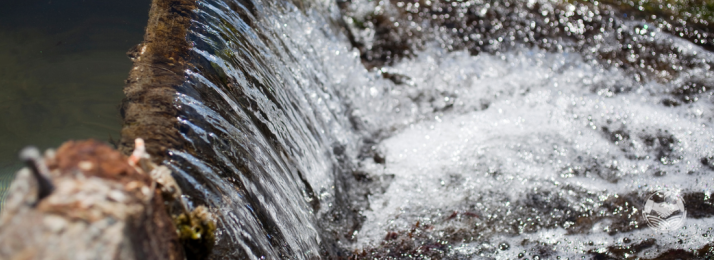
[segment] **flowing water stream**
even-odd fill
[[[691,1],[628,2],[610,1],[430,1],[318,1],[198,0],[186,38],[191,46],[183,84],[177,87],[173,100],[185,149],[170,149],[165,163],[173,169],[189,208],[208,204],[217,217],[218,232],[211,259],[340,259],[459,259],[652,258],[673,256],[696,258],[713,255],[712,232],[714,212],[711,198],[714,181],[714,114],[712,68],[711,3]],[[683,227],[668,232],[649,228],[642,214],[647,196],[657,190],[683,198],[687,214]]]
[[[633,257],[653,258],[667,253],[688,256],[711,254],[713,161],[714,145],[711,67],[713,59],[706,9],[692,11],[678,6],[651,11],[652,3],[630,6],[618,3],[537,1],[423,1],[281,2],[263,1],[199,0],[188,35],[192,68],[185,71],[185,81],[174,96],[182,136],[190,145],[186,150],[171,150],[167,163],[173,167],[191,205],[211,205],[219,217],[219,234],[214,256],[258,259],[327,257],[390,258],[476,258]],[[659,189],[684,198],[688,215],[682,228],[668,232],[648,228],[641,212],[648,193]],[[682,17],[668,16],[667,9],[690,15]]]

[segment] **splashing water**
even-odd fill
[[[395,232],[386,240],[402,243],[403,236],[410,235],[425,244],[393,245],[406,252],[419,250],[423,253],[437,249],[453,254],[497,256],[512,259],[523,249],[535,250],[542,243],[557,247],[537,254],[544,255],[577,256],[615,244],[625,236],[634,241],[656,238],[658,245],[668,248],[667,244],[678,239],[679,234],[659,234],[647,229],[640,212],[648,191],[662,189],[673,189],[686,194],[697,193],[711,194],[712,177],[707,173],[712,170],[699,162],[711,154],[714,135],[707,127],[709,120],[701,114],[711,110],[711,103],[673,109],[660,105],[658,96],[649,94],[661,86],[653,82],[630,93],[610,96],[606,93],[591,91],[591,85],[635,84],[618,71],[608,71],[588,64],[577,54],[553,54],[527,48],[497,57],[490,55],[471,56],[456,52],[437,57],[430,53],[420,53],[418,59],[400,64],[392,69],[411,78],[416,86],[441,86],[440,91],[458,93],[452,109],[411,125],[381,143],[377,149],[385,152],[386,165],[367,165],[368,171],[393,176],[393,181],[385,193],[371,197],[365,225],[361,230],[356,248],[375,247],[385,239],[385,232]],[[687,223],[691,238],[683,248],[700,248],[708,242],[697,233],[706,233],[707,220],[692,220]],[[603,242],[594,246],[572,247],[565,240],[581,241],[596,238]],[[501,253],[496,246],[503,242],[515,248]],[[447,244],[454,244],[455,250],[447,249]],[[444,102],[455,98],[446,96]],[[559,238],[548,238],[553,233]]]
[[[656,257],[664,252],[707,253],[712,220],[711,196],[714,143],[710,65],[713,60],[706,35],[691,41],[671,35],[675,27],[658,26],[671,20],[624,19],[620,10],[588,2],[576,3],[541,1],[390,2],[357,0],[347,3],[318,2],[200,1],[189,31],[191,65],[175,97],[182,137],[190,144],[186,150],[171,150],[167,163],[173,168],[191,206],[209,205],[220,218],[214,258],[332,258],[352,256],[368,258],[469,258],[483,256],[506,259],[565,256]],[[669,233],[648,230],[640,211],[646,194],[659,188],[678,192],[684,198],[689,215],[682,229]]]

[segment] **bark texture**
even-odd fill
[[[0,259],[184,259],[183,250],[171,218],[165,208],[161,189],[142,168],[129,165],[127,156],[101,143],[91,140],[76,142],[71,141],[64,144],[56,152],[48,151],[38,163],[44,163],[48,171],[45,175],[55,188],[45,198],[38,198],[38,181],[31,171],[36,170],[32,167],[21,170],[11,185],[5,207],[0,216]]]
[[[187,68],[187,59],[190,46],[186,38],[187,30],[190,25],[191,17],[196,6],[195,0],[153,0],[151,8],[147,28],[143,43],[139,44],[127,53],[134,63],[124,88],[125,98],[122,104],[121,112],[124,122],[120,144],[120,149],[126,154],[132,152],[135,138],[143,138],[146,142],[146,149],[156,163],[160,163],[165,157],[168,149],[184,147],[178,131],[178,123],[176,117],[177,110],[173,107],[176,87],[182,85],[185,79],[183,74]]]

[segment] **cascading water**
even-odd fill
[[[617,10],[602,11],[598,5],[544,1],[512,2],[420,2],[356,1],[345,3],[307,2],[199,0],[187,36],[191,46],[184,84],[177,88],[174,103],[186,149],[170,149],[166,163],[174,169],[190,206],[208,205],[217,213],[219,229],[212,258],[333,258],[353,256],[360,258],[470,258],[482,256],[506,259],[566,256],[655,257],[663,253],[711,254],[712,203],[711,198],[714,141],[710,70],[714,57],[707,49],[707,36],[688,42],[649,22],[624,19]],[[663,188],[683,195],[689,215],[682,229],[669,233],[647,229],[638,210],[648,192]]]
[[[193,46],[190,53],[194,68],[186,71],[186,82],[178,91],[174,101],[179,112],[180,132],[189,145],[188,151],[171,150],[170,161],[189,196],[191,204],[206,204],[216,209],[220,228],[214,253],[217,257],[280,258],[310,258],[325,254],[340,254],[340,240],[347,231],[358,225],[356,215],[347,204],[347,191],[340,184],[341,176],[347,173],[349,163],[341,158],[352,158],[359,139],[352,131],[338,93],[335,78],[326,68],[335,64],[359,65],[355,55],[338,55],[349,51],[346,41],[339,38],[330,16],[325,16],[318,11],[325,9],[327,14],[337,15],[335,6],[300,9],[290,3],[277,3],[218,1],[199,1],[187,38]]]

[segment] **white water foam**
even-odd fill
[[[304,102],[318,107],[314,112],[327,123],[338,142],[347,146],[346,155],[354,158],[360,145],[342,117],[343,113],[351,117],[351,125],[364,134],[377,132],[390,137],[373,148],[386,156],[386,164],[363,160],[354,160],[361,170],[375,176],[395,176],[385,192],[370,195],[363,226],[355,235],[354,250],[378,248],[388,233],[410,230],[418,223],[432,226],[435,241],[459,233],[476,238],[452,245],[450,254],[474,257],[481,255],[510,259],[542,242],[563,256],[576,256],[614,245],[626,237],[636,244],[656,236],[656,247],[639,252],[645,256],[656,255],[657,251],[675,248],[698,248],[708,241],[700,237],[711,228],[711,218],[689,219],[681,231],[666,234],[635,226],[632,230],[618,231],[609,218],[598,218],[598,210],[607,202],[627,194],[643,195],[656,189],[670,189],[681,193],[700,192],[711,198],[714,180],[709,169],[699,161],[714,154],[712,91],[704,91],[698,101],[674,107],[663,106],[662,99],[670,97],[671,89],[691,79],[706,80],[711,73],[706,67],[690,69],[667,85],[635,77],[626,71],[605,67],[576,53],[553,53],[536,49],[518,48],[507,53],[471,55],[464,51],[448,52],[433,44],[415,57],[375,71],[367,71],[360,63],[359,54],[341,37],[325,37],[321,19],[311,20],[296,14],[297,19],[276,18],[275,26],[292,48],[288,50],[302,65],[290,68],[297,79],[309,82],[302,75],[307,69],[332,88],[305,89]],[[327,173],[306,176],[319,191],[324,215],[331,204],[334,191]],[[569,233],[576,224],[570,211],[590,214],[584,217],[595,222],[585,230]],[[702,59],[714,60],[709,53],[694,45],[675,39],[679,48],[699,54]],[[641,218],[640,205],[629,205],[625,211],[634,223]],[[657,31],[658,40],[671,42],[673,38]],[[507,243],[510,250],[497,250],[499,243]],[[289,50],[307,50],[311,55]]]
[[[534,233],[510,234],[504,221],[494,221],[492,217],[518,218],[511,211],[531,194],[546,191],[558,194],[570,207],[582,211],[594,210],[606,200],[627,193],[641,193],[662,188],[710,194],[714,183],[711,172],[700,163],[700,159],[714,154],[714,133],[711,128],[712,112],[711,95],[700,101],[678,107],[666,107],[659,103],[668,87],[656,82],[640,83],[618,70],[605,69],[572,53],[550,53],[526,48],[506,54],[472,56],[464,52],[444,53],[435,48],[385,70],[409,78],[409,82],[403,85],[385,84],[362,99],[361,115],[385,128],[402,129],[377,147],[386,153],[386,166],[363,162],[363,168],[375,174],[394,174],[394,180],[384,194],[370,196],[370,209],[363,213],[368,217],[356,240],[355,249],[378,247],[389,231],[410,230],[417,223],[433,225],[435,230],[483,225],[494,225],[485,229],[491,234],[479,234],[486,240],[473,244],[464,243],[456,252],[488,252],[495,257],[498,251],[481,245],[485,241],[495,246],[500,239],[515,245],[526,239],[548,243],[616,239],[607,235],[608,223],[595,224],[591,235],[565,235],[565,230],[571,223],[559,221],[559,214],[544,215],[539,223],[557,222],[557,229],[541,229]],[[688,220],[688,232],[698,233],[710,220]],[[634,241],[648,238],[653,231],[637,230],[630,234]],[[581,248],[574,251],[557,250],[564,254],[577,255],[588,251]],[[448,219],[452,212],[469,213],[455,221]],[[627,93],[613,93],[610,89],[616,87],[633,89]],[[687,241],[692,246],[701,246],[703,239]],[[599,168],[588,173],[581,172],[588,165]],[[373,104],[388,104],[386,109]],[[519,252],[519,247],[507,252]],[[555,233],[559,238],[549,239]]]

